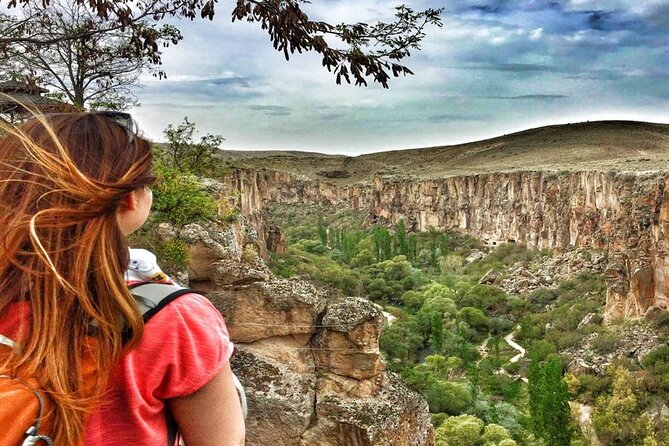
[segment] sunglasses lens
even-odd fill
[[[122,112],[110,111],[104,111],[99,113],[112,120],[119,125],[125,129],[128,136],[128,147],[132,144],[135,134],[135,130],[134,121],[131,115],[127,113]]]

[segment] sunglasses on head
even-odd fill
[[[127,144],[130,148],[133,142],[136,132],[136,128],[135,123],[132,117],[129,113],[117,111],[97,111],[95,112],[91,112],[91,114],[95,114],[103,116],[111,120],[122,127],[123,127],[126,132],[127,136]]]

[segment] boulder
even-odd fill
[[[347,378],[327,374],[320,380],[316,391],[317,395],[316,409],[317,417],[315,422],[304,434],[299,445],[304,446],[425,446],[434,444],[434,430],[430,422],[430,417],[426,402],[420,395],[406,388],[393,373],[384,373],[378,377],[377,390],[365,397],[357,396],[353,398],[349,396],[358,394],[331,390],[346,387]]]
[[[339,375],[354,378],[359,380],[372,378],[386,369],[380,357],[378,341],[384,318],[381,312],[370,302],[361,298],[350,297],[338,300],[329,304],[322,320],[322,325],[313,342],[314,359],[317,367]]]
[[[210,291],[209,297],[226,318],[231,337],[235,342],[249,343],[271,337],[308,334],[314,334],[319,315],[324,311],[326,303],[325,293],[307,282],[289,279],[282,279],[265,282],[255,282],[245,286],[224,287]]]

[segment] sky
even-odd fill
[[[162,131],[169,124],[177,124],[187,117],[196,124],[200,135],[210,133],[224,136],[223,150],[299,150],[351,155],[388,150],[446,145],[478,140],[549,124],[611,119],[623,119],[669,123],[669,0],[521,0],[408,1],[404,3],[416,10],[443,7],[443,28],[429,28],[421,49],[403,61],[416,75],[391,79],[388,91],[370,82],[369,87],[337,86],[316,53],[296,55],[288,62],[272,48],[268,36],[257,24],[231,22],[232,1],[220,0],[214,20],[177,21],[185,40],[164,50],[163,65],[168,80],[157,80],[145,75],[136,91],[141,106],[132,111],[145,135],[158,142],[163,139]],[[333,23],[390,21],[399,2],[375,0],[314,0],[303,8],[313,18]]]

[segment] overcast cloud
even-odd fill
[[[628,119],[669,123],[669,1],[587,0],[481,0],[447,1],[418,0],[405,3],[415,9],[445,6],[443,29],[431,28],[420,52],[416,52],[406,62],[416,75],[391,80],[389,91],[375,85],[365,88],[336,85],[332,76],[322,68],[317,54],[296,55],[289,63],[272,48],[265,33],[254,24],[230,23],[231,1],[219,2],[215,21],[178,22],[185,38],[179,45],[166,49],[163,59],[168,80],[145,79],[137,93],[142,106],[133,112],[147,136],[159,141],[167,124],[180,122],[187,115],[203,133],[217,133],[225,136],[224,149],[301,150],[351,154],[392,149],[441,145],[480,139],[547,124],[606,119]],[[390,20],[393,13],[393,2],[374,0],[315,0],[304,8],[314,17],[332,22]]]

